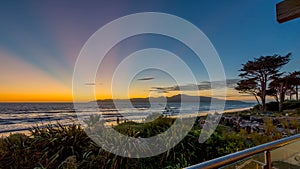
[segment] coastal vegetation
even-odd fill
[[[13,134],[7,137],[0,139],[0,168],[29,168],[112,168],[181,168],[225,155],[281,138],[285,136],[282,131],[277,131],[277,124],[281,124],[287,135],[296,134],[289,132],[291,128],[296,128],[298,133],[299,123],[284,118],[284,116],[276,115],[281,122],[277,122],[272,116],[267,116],[257,113],[256,109],[251,110],[225,114],[216,130],[208,140],[202,144],[198,142],[199,136],[202,128],[201,121],[207,117],[198,117],[194,125],[186,137],[177,145],[173,148],[157,156],[145,158],[129,158],[118,156],[106,151],[93,142],[79,125],[63,126],[59,124],[53,125],[49,125],[44,128],[34,127],[31,131],[29,135],[21,134]],[[148,117],[156,120],[149,119],[149,122],[139,123],[128,121],[115,126],[114,127],[118,132],[135,138],[139,137],[146,138],[156,135],[165,131],[172,125],[175,119],[154,114]],[[252,130],[242,125],[244,121],[248,121],[252,124],[257,124],[253,121],[259,122],[263,128],[262,132],[258,130]],[[95,116],[91,119],[95,121]],[[296,105],[300,104],[297,101]]]

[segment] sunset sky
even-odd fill
[[[1,24],[0,29],[0,102],[61,101],[65,102],[72,101],[72,77],[75,63],[81,49],[90,36],[100,28],[111,21],[123,16],[140,12],[162,12],[178,16],[192,23],[205,33],[217,51],[223,64],[227,80],[227,99],[250,100],[254,98],[240,95],[233,88],[238,78],[239,70],[242,64],[256,57],[276,54],[285,55],[292,51],[292,59],[288,65],[284,67],[283,71],[288,71],[300,70],[300,18],[281,24],[277,23],[276,19],[275,4],[281,1],[260,0],[244,1],[239,0],[217,1],[206,0],[194,1],[155,0],[149,1],[62,1],[30,1],[11,1],[1,2],[0,9]],[[173,39],[158,35],[139,35],[127,39],[112,48],[100,65],[95,82],[86,82],[86,86],[95,88],[95,94],[97,99],[111,98],[111,79],[119,63],[130,54],[138,50],[146,48],[160,48],[177,54],[190,68],[194,74],[198,83],[200,95],[210,96],[210,83],[219,83],[217,78],[211,82],[203,65],[189,48]],[[113,90],[118,98],[125,98],[127,93],[129,97],[166,96],[182,93],[177,89],[178,85],[183,87],[191,85],[188,81],[186,84],[178,84],[168,73],[151,69],[137,73],[129,86],[125,86],[121,81]],[[160,62],[172,65],[172,61],[162,58]],[[135,73],[131,71],[135,65],[128,66],[128,71],[123,73]],[[193,95],[193,91],[183,91],[183,93]],[[82,96],[82,101],[86,101],[91,99]],[[179,75],[184,80],[185,74]]]

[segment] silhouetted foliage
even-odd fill
[[[278,103],[278,110],[280,113],[283,109],[283,103],[285,100],[286,93],[287,94],[289,94],[291,101],[293,93],[294,94],[296,94],[296,100],[298,100],[298,87],[300,80],[300,72],[296,71],[282,77],[276,77],[269,85],[269,89],[267,93],[267,95],[273,96]]]
[[[266,109],[265,105],[266,103],[266,99],[268,83],[277,77],[278,77],[283,74],[279,72],[282,66],[288,63],[290,59],[291,53],[289,53],[285,56],[276,55],[270,56],[262,56],[258,58],[254,58],[254,60],[253,61],[249,61],[245,64],[242,64],[243,68],[240,71],[242,72],[238,75],[243,79],[236,85],[238,85],[236,89],[244,93],[247,93],[252,92],[250,93],[256,97],[256,98],[259,97],[261,101],[261,108],[264,112]]]
[[[282,110],[287,110],[296,109],[300,108],[300,101],[292,100],[286,100],[288,101],[284,101],[283,104]],[[279,110],[279,106],[278,102],[275,102],[274,101],[266,103],[266,110],[269,111],[277,111]],[[253,108],[254,110],[258,110],[259,109],[259,105],[255,105]]]
[[[242,80],[237,83],[237,87],[235,87],[235,89],[240,91],[240,93],[245,93],[250,94],[254,96],[259,106],[260,104],[261,106],[259,99],[258,101],[259,92],[260,92],[257,82],[253,79],[245,79],[247,80]]]
[[[295,94],[296,96],[296,100],[299,100],[298,93],[298,88],[300,85],[300,71],[295,71],[291,73],[290,74],[289,76],[291,80],[291,91],[295,91],[293,92],[291,92],[291,94]]]
[[[282,112],[283,108],[283,103],[285,99],[286,92],[291,88],[291,80],[289,76],[286,76],[282,77],[278,77],[273,80],[269,85],[270,90],[268,91],[273,91],[272,95],[273,95],[278,103],[278,111],[281,112]]]

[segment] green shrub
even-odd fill
[[[279,109],[279,104],[276,102],[270,102],[266,104],[266,107],[267,111],[278,111]]]
[[[226,127],[219,126],[209,139],[201,145],[198,141],[201,130],[199,125],[195,124],[188,134],[181,142],[171,149],[157,156],[145,158],[127,158],[115,155],[106,151],[93,142],[85,133],[83,129],[78,125],[64,126],[58,124],[56,125],[49,125],[44,128],[34,127],[29,136],[22,134],[13,134],[8,137],[0,139],[0,168],[54,168],[78,168],[82,169],[95,168],[109,169],[120,168],[177,168],[181,168],[208,160],[260,144],[269,141],[271,137],[262,137],[258,134],[250,134],[242,131],[236,132]],[[167,118],[160,116],[154,120],[146,123],[127,122],[114,127],[121,133],[134,137],[150,137],[156,135],[165,131],[173,124],[175,119]],[[262,138],[269,138],[269,139],[260,139]]]
[[[284,102],[283,105],[283,110],[287,110],[292,109],[300,108],[300,101],[292,100],[288,100]],[[273,101],[271,102],[266,103],[266,107],[267,111],[278,111],[279,108],[278,103],[278,102]],[[255,105],[252,110],[259,110],[259,105]]]
[[[289,101],[285,101],[283,105],[283,109],[285,110],[289,109],[293,109],[300,108],[300,101],[292,100],[287,100]]]

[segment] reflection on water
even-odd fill
[[[104,103],[100,105],[96,108],[88,104],[84,103],[80,103],[79,106],[84,108],[79,111],[75,111],[73,103],[0,103],[0,134],[5,133],[26,130],[30,129],[33,126],[39,125],[40,126],[44,126],[48,124],[54,124],[58,122],[63,125],[78,124],[79,122],[76,115],[80,116],[80,119],[84,119],[89,118],[90,115],[95,114],[99,114],[103,118],[109,122],[118,120],[116,118],[140,121],[146,118],[150,114],[155,112],[158,113],[162,113],[165,108],[163,104],[151,105],[151,107],[146,103],[140,103],[136,104],[132,107],[124,104],[117,107],[110,103]],[[197,110],[198,105],[194,103],[190,103],[186,104],[184,113],[197,113],[203,111],[209,110],[210,103],[202,102],[199,109]],[[230,102],[226,103],[225,110],[234,109],[253,106],[253,104],[240,102]],[[176,108],[180,108],[180,103],[169,103],[168,106]],[[218,103],[213,109],[218,110]]]

